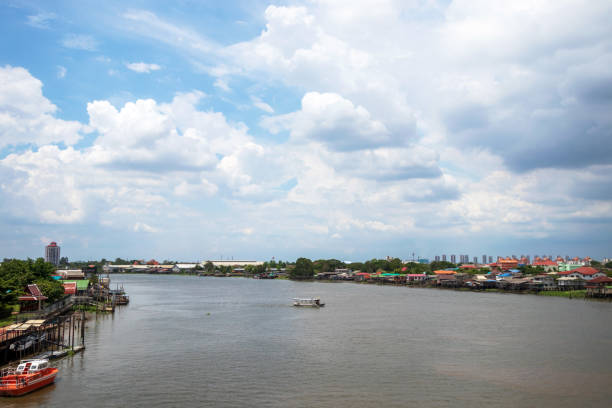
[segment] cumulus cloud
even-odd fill
[[[260,200],[279,183],[272,173],[274,164],[273,158],[267,159],[265,149],[254,142],[243,124],[229,124],[221,113],[199,111],[196,106],[205,94],[196,91],[178,95],[169,103],[158,103],[153,100],[138,100],[126,103],[119,109],[104,100],[88,103],[89,123],[87,127],[97,135],[91,146],[80,150],[49,145],[40,147],[37,151],[10,154],[0,161],[0,169],[5,181],[0,187],[4,210],[14,217],[32,216],[44,223],[69,223],[96,222],[115,228],[136,215],[144,217],[133,231],[150,231],[145,225],[153,225],[146,217],[157,217],[169,207],[181,206],[179,198],[187,200],[208,199],[218,194],[229,199],[235,198]],[[25,70],[10,70],[17,76],[6,82],[16,87],[18,77],[33,83],[29,92],[17,92],[7,86],[2,94],[6,100],[2,101],[3,111],[19,111],[28,113],[34,123],[42,122],[55,107],[40,94],[40,82],[31,77]],[[11,110],[5,107],[8,99],[12,103]]]
[[[55,117],[57,107],[44,97],[42,91],[42,83],[31,75],[25,68],[8,66],[0,67],[0,146],[31,144],[42,145],[50,143],[64,143],[68,145],[74,145],[81,137],[80,133],[84,128],[79,122],[62,120]]]
[[[151,63],[137,62],[133,62],[135,63],[128,63],[127,62],[126,67],[131,70],[138,73],[149,73],[152,71],[156,71],[162,69],[160,68],[162,67],[157,64]]]
[[[328,93],[308,92],[302,99],[301,110],[293,113],[273,117],[265,118],[262,123],[273,132],[277,132],[281,130],[289,130],[293,139],[297,141],[321,141],[335,150],[348,151],[387,145],[396,142],[401,145],[401,137],[392,135],[382,122],[373,119],[368,111],[362,106],[356,106],[350,101],[337,94]]]
[[[266,144],[254,138],[245,124],[230,122],[222,113],[197,109],[204,95],[198,92],[179,94],[169,103],[133,98],[128,102],[93,101],[88,105],[89,123],[97,137],[93,145],[55,163],[52,157],[71,148],[31,153],[60,172],[62,189],[83,193],[80,202],[68,194],[51,208],[57,216],[81,221],[94,213],[99,201],[113,209],[101,212],[115,225],[156,224],[156,217],[179,209],[189,220],[205,219],[210,201],[212,209],[231,208],[219,222],[233,225],[228,231],[253,230],[241,238],[268,236],[263,245],[287,247],[309,241],[309,234],[316,231],[320,244],[339,236],[356,241],[362,236],[388,237],[398,242],[407,237],[453,237],[490,236],[502,233],[521,242],[570,234],[585,237],[597,222],[609,227],[609,168],[612,162],[610,73],[612,26],[607,22],[612,7],[609,2],[594,1],[587,8],[577,1],[522,0],[500,4],[482,0],[443,2],[360,1],[314,1],[290,6],[269,6],[263,15],[265,26],[252,39],[222,47],[190,28],[145,11],[132,10],[122,15],[127,30],[171,46],[201,71],[214,76],[214,89],[239,94],[228,83],[245,85],[249,95],[278,87],[302,98],[300,107],[284,110],[279,102],[271,106],[255,96],[249,100],[266,117],[258,123],[270,133],[288,133],[288,141]],[[5,187],[17,192],[22,184],[42,185],[45,181],[36,161],[18,152],[4,162]],[[55,109],[47,99],[34,98],[29,118],[53,117]],[[24,200],[25,207],[47,220],[36,200]],[[81,178],[97,179],[87,190]],[[15,115],[12,101],[2,113]],[[231,241],[233,237],[220,232],[217,238]],[[290,189],[279,187],[286,180],[292,180]],[[610,235],[602,227],[598,237]]]
[[[317,2],[308,7],[267,7],[265,29],[254,39],[228,47],[227,53],[240,68],[236,73],[268,74],[290,85],[338,94],[364,109],[384,125],[390,134],[414,139],[415,127],[436,128],[445,144],[468,149],[488,149],[496,154],[513,170],[522,172],[544,167],[582,167],[610,161],[612,144],[607,142],[612,128],[608,112],[612,108],[608,90],[610,79],[605,67],[611,63],[610,43],[612,28],[605,20],[612,7],[606,2],[596,2],[586,9],[577,2],[521,1],[500,5],[484,1],[455,1],[446,6],[431,2],[421,3],[387,1],[376,7],[368,7],[367,3]],[[389,37],[406,38],[402,42],[388,41]]]

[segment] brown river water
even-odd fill
[[[513,294],[481,293],[344,283],[329,283],[181,276],[111,275],[112,285],[123,284],[132,302],[110,315],[100,315],[87,323],[85,352],[54,363],[60,370],[55,384],[19,399],[0,399],[0,407],[336,407],[612,407],[612,303]],[[327,304],[323,309],[292,308],[290,298],[318,296]]]

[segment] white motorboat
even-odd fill
[[[311,307],[318,308],[325,306],[325,303],[321,302],[319,298],[294,298],[293,301],[294,301],[293,306],[307,307]]]

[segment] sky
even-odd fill
[[[113,258],[175,260],[332,258],[355,261],[391,256],[407,259],[445,254],[532,255],[612,257],[612,1],[537,0],[502,2],[459,0],[160,1],[52,1],[4,0],[0,2],[0,258],[43,257],[45,244],[56,240],[69,260]]]

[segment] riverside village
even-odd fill
[[[240,277],[256,279],[286,279],[434,288],[481,292],[503,292],[567,297],[575,299],[612,300],[612,259],[593,260],[589,257],[533,256],[490,256],[474,257],[470,260],[468,255],[438,255],[432,260],[415,257],[407,260],[389,257],[361,262],[352,262],[329,259],[312,260],[301,257],[294,262],[243,260],[207,260],[196,262],[179,262],[148,260],[130,260],[71,262],[60,256],[60,246],[52,241],[45,249],[45,258],[34,260],[5,259],[0,265],[0,365],[7,365],[1,373],[0,395],[19,395],[37,389],[24,384],[49,384],[55,377],[55,372],[45,372],[48,360],[63,358],[85,350],[87,321],[101,314],[113,313],[118,308],[129,304],[130,298],[122,286],[111,284],[112,274],[156,274],[195,275],[203,277]],[[324,306],[320,299],[295,299],[294,305]],[[22,361],[18,368],[11,367],[12,362]]]

